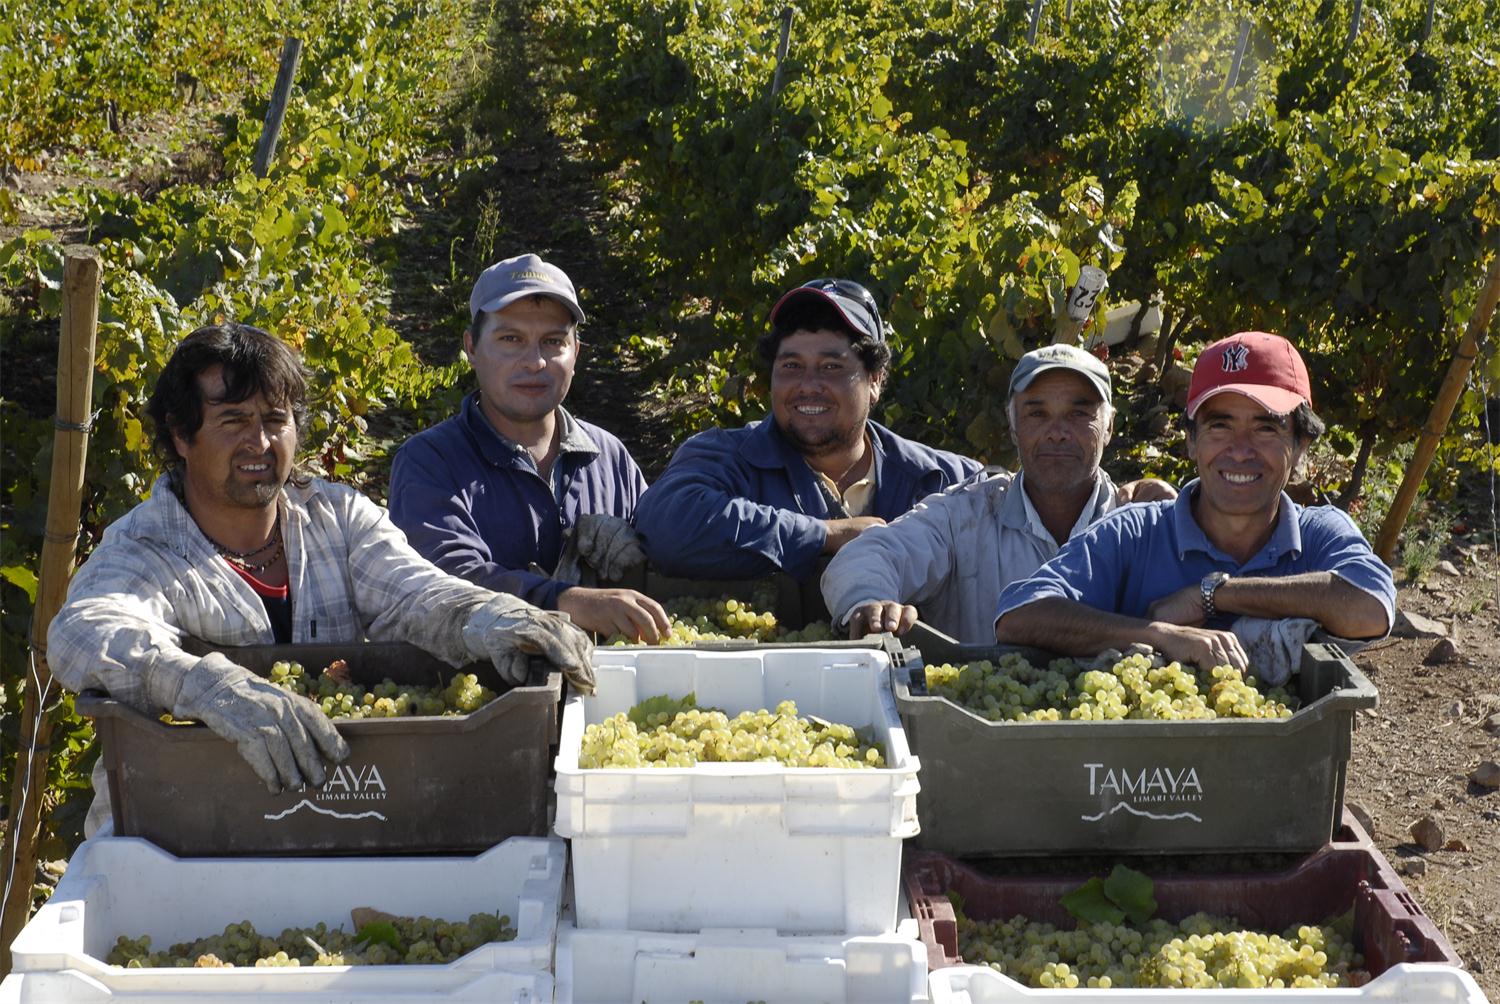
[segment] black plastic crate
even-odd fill
[[[808,588],[780,571],[762,578],[745,580],[684,578],[664,575],[649,569],[630,586],[661,602],[682,598],[716,598],[727,596],[754,604],[769,595],[773,600],[769,612],[756,607],[757,611],[774,613],[780,627],[798,631],[813,620],[828,620],[827,612],[819,596],[814,602]],[[890,635],[870,636],[862,640],[850,641],[836,630],[829,641],[815,642],[768,643],[744,639],[697,642],[685,648],[710,651],[732,651],[772,647],[785,648],[892,648]]]
[[[77,709],[92,718],[102,743],[116,835],[142,837],[179,856],[227,856],[324,853],[343,854],[478,853],[512,836],[544,836],[547,832],[549,746],[556,744],[562,675],[538,672],[539,685],[508,689],[488,663],[463,668],[500,695],[470,715],[335,721],[352,752],[320,788],[271,795],[232,745],[201,725],[168,725],[95,691],[78,696]],[[386,643],[316,644],[218,649],[252,671],[265,676],[277,660],[294,660],[314,675],[338,658],[348,663],[351,680],[369,686],[387,677],[406,685],[445,686],[457,670],[411,645]]]
[[[926,694],[924,665],[992,660],[1014,651],[1044,665],[1053,656],[1030,649],[962,645],[920,624],[906,635],[893,678],[898,707],[911,746],[922,762],[918,846],[963,857],[1111,853],[1155,854],[1315,850],[1328,842],[1341,813],[1355,712],[1378,704],[1376,688],[1336,646],[1308,644],[1293,685],[1303,706],[1291,718],[1274,720],[991,722],[947,700]]]

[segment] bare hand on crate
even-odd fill
[[[339,763],[349,756],[349,746],[321,710],[310,701],[283,690],[233,662],[220,652],[203,657],[185,676],[171,713],[175,718],[199,720],[234,746],[273,794],[302,785],[317,787],[327,779],[323,758]]]
[[[463,629],[464,644],[474,658],[490,660],[506,682],[513,686],[523,686],[529,681],[530,655],[540,655],[557,667],[575,688],[584,694],[593,694],[595,687],[592,663],[593,645],[588,635],[573,623],[566,613],[540,609],[510,594],[498,594],[471,613]]]
[[[891,632],[901,636],[911,629],[919,616],[915,606],[891,601],[872,600],[856,606],[848,616],[849,636],[850,640],[858,640],[871,633]]]

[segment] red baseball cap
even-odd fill
[[[1248,397],[1275,415],[1286,415],[1304,403],[1311,404],[1310,380],[1304,362],[1294,346],[1286,338],[1263,332],[1241,332],[1214,343],[1204,350],[1196,362],[1191,378],[1186,414],[1191,420],[1205,401],[1219,393],[1234,392]]]

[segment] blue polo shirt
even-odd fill
[[[1146,619],[1149,604],[1187,586],[1196,585],[1208,574],[1219,569],[1237,577],[1272,577],[1327,571],[1379,600],[1387,612],[1387,630],[1393,619],[1396,593],[1391,571],[1376,555],[1348,515],[1334,506],[1302,507],[1282,493],[1273,535],[1262,549],[1242,565],[1213,544],[1193,518],[1191,503],[1200,482],[1190,481],[1175,501],[1133,504],[1114,511],[1065,544],[1057,555],[1030,577],[1010,584],[1001,594],[994,619],[1027,604],[1050,597],[1070,599],[1102,611]],[[1213,628],[1228,628],[1237,615],[1226,614],[1206,625]]]

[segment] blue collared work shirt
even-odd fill
[[[1190,481],[1175,501],[1134,504],[1116,510],[1070,541],[1031,577],[1011,584],[1001,594],[994,620],[1015,609],[1050,596],[1070,599],[1100,610],[1144,619],[1151,603],[1187,586],[1198,584],[1204,576],[1219,569],[1235,576],[1286,576],[1310,572],[1329,572],[1379,600],[1386,610],[1388,630],[1393,618],[1396,594],[1391,570],[1376,556],[1348,514],[1332,506],[1302,507],[1282,492],[1276,527],[1266,545],[1243,565],[1212,544],[1193,518],[1191,504],[1200,482]],[[1235,615],[1221,615],[1206,626],[1227,629]]]
[[[624,446],[615,436],[558,408],[561,436],[551,482],[540,476],[528,452],[495,431],[481,411],[476,394],[469,395],[458,414],[408,440],[397,453],[392,469],[389,506],[392,519],[417,551],[444,570],[494,590],[513,594],[541,607],[555,609],[558,594],[571,585],[547,577],[560,557],[563,532],[585,513],[606,514],[629,520],[647,482]]]

